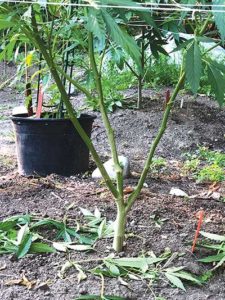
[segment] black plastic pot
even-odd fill
[[[75,174],[82,173],[88,170],[89,160],[89,150],[75,129],[72,123],[69,119],[50,119],[40,118],[42,119],[29,118],[24,114],[12,116],[12,120],[16,135],[16,143],[19,173],[23,175],[38,175],[45,176],[53,173],[66,176],[70,176]],[[92,125],[95,118],[96,117],[84,114],[80,116],[79,121],[81,125],[89,137],[91,136]]]

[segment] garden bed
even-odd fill
[[[220,234],[224,234],[224,224],[225,220],[224,203],[211,198],[197,197],[189,200],[169,195],[171,188],[176,187],[182,189],[190,195],[200,194],[209,190],[210,183],[198,184],[193,178],[187,177],[181,172],[184,159],[182,155],[186,152],[191,153],[197,149],[198,145],[203,145],[215,150],[225,150],[224,130],[225,118],[225,111],[219,109],[216,104],[204,97],[199,97],[194,100],[192,95],[183,94],[178,100],[169,123],[168,129],[157,151],[157,155],[163,157],[167,162],[167,166],[148,176],[144,189],[129,216],[127,229],[128,235],[125,248],[121,256],[135,256],[152,251],[157,255],[161,254],[166,248],[183,255],[174,260],[173,265],[186,267],[186,270],[198,275],[208,270],[209,266],[197,262],[197,258],[204,256],[202,251],[197,250],[195,255],[191,255],[191,246],[197,222],[196,214],[201,210],[205,210],[205,221],[203,225],[203,230]],[[1,111],[4,118],[1,122],[1,147],[0,190],[1,220],[10,216],[27,213],[36,215],[42,218],[49,217],[62,220],[66,212],[69,220],[82,219],[79,207],[87,208],[93,211],[96,206],[108,220],[114,220],[116,211],[110,195],[103,185],[99,185],[87,175],[83,178],[78,176],[67,178],[52,175],[46,178],[28,178],[20,177],[16,172],[14,146],[9,118],[9,107],[13,106],[15,97],[11,90],[5,91],[0,93],[0,98],[6,95],[10,98],[1,103]],[[30,255],[18,260],[12,255],[0,256],[1,299],[55,299],[74,299],[82,294],[99,294],[102,285],[101,278],[88,273],[95,263],[84,263],[83,266],[88,276],[86,280],[77,283],[77,270],[71,269],[67,272],[64,279],[60,279],[58,274],[63,265],[69,259],[66,253],[57,253],[42,255]],[[110,116],[115,129],[120,153],[130,157],[131,163],[132,178],[126,180],[126,186],[133,187],[135,184],[150,143],[155,135],[163,110],[165,89],[158,91],[147,90],[144,94],[145,98],[145,106],[141,111],[126,109],[118,110]],[[156,299],[161,296],[167,299],[225,299],[224,275],[223,270],[218,272],[207,284],[200,287],[185,285],[187,292],[172,287],[163,280],[155,281],[152,285],[148,286],[145,281],[128,281],[128,286],[122,285],[117,278],[105,278],[105,294],[122,296],[128,299]],[[106,257],[111,253],[112,239],[97,241],[94,252],[86,253],[71,252],[71,258],[76,261]],[[107,159],[109,155],[109,149],[106,143],[105,133],[98,112],[92,136],[95,144],[103,159]],[[7,282],[21,278],[22,273],[30,280],[35,282],[31,289],[17,284],[6,285]],[[219,187],[220,196],[225,197],[225,185],[223,181]],[[128,90],[127,95],[134,94],[135,90]],[[159,226],[156,220],[163,220]],[[184,104],[180,107],[182,97]],[[93,161],[90,168],[94,167]]]

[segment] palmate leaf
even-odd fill
[[[121,29],[108,12],[104,9],[102,9],[101,12],[105,22],[107,30],[108,33],[114,42],[118,45],[135,61],[137,65],[141,68],[140,60],[141,56],[140,50],[134,39],[130,36],[129,36],[127,32]]]
[[[200,49],[197,41],[193,41],[189,48],[187,49],[186,58],[185,71],[186,69],[186,76],[187,80],[189,83],[193,92],[196,93],[199,87],[202,70],[202,66],[201,55]]]
[[[224,42],[225,36],[225,8],[220,6],[215,6],[218,5],[225,5],[225,0],[214,0],[212,1],[213,7],[212,5],[212,10],[215,10],[219,12],[213,12],[214,18],[215,18],[215,22],[221,36],[222,41]],[[223,12],[224,10],[224,14]]]

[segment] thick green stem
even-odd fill
[[[89,53],[90,61],[95,80],[97,90],[99,98],[99,106],[104,126],[105,126],[106,131],[110,146],[114,165],[117,177],[117,189],[119,193],[119,200],[116,199],[116,201],[122,201],[123,203],[123,172],[121,167],[119,161],[116,145],[115,140],[114,131],[109,121],[104,102],[104,98],[101,79],[101,75],[98,71],[94,53],[93,35],[90,31],[88,36],[89,38]]]
[[[169,116],[175,100],[178,93],[182,87],[185,80],[185,73],[186,72],[182,71],[180,78],[174,91],[172,96],[171,97],[169,102],[166,107],[160,127],[154,141],[153,142],[150,149],[145,165],[135,191],[132,193],[128,199],[126,206],[126,213],[130,210],[133,204],[137,198],[140,194],[142,188],[145,181],[152,162],[153,157],[156,149],[166,129],[168,121]]]
[[[61,95],[69,116],[75,128],[90,151],[107,185],[110,190],[115,198],[118,198],[118,193],[113,183],[105,169],[90,139],[80,124],[77,118],[71,103],[58,73],[52,58],[48,53],[41,38],[40,38],[37,26],[35,17],[33,15],[32,18],[33,31],[34,35],[30,35],[28,32],[30,38],[35,39],[37,47],[41,52],[47,63]]]
[[[117,252],[121,252],[123,248],[123,245],[125,237],[126,219],[126,214],[125,207],[126,206],[117,204],[117,217],[115,223],[114,232],[113,249]]]

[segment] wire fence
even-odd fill
[[[36,1],[30,0],[8,0],[6,1],[2,1],[1,4],[5,3],[24,4],[39,4],[43,6],[51,5],[56,6],[61,6],[66,7],[70,6],[81,7],[90,7],[98,9],[103,8],[126,9],[131,10],[154,11],[165,11],[190,12],[199,12],[224,13],[225,17],[225,4],[203,4],[199,3],[193,4],[181,4],[176,2],[172,3],[167,3],[145,2],[146,3],[131,2],[134,4],[130,5],[102,4],[102,1],[84,1],[85,3],[60,2],[41,0]]]

